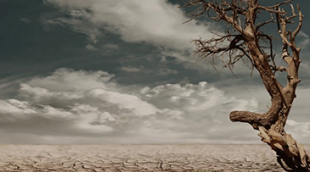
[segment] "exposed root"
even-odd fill
[[[267,143],[277,154],[277,159],[279,163],[282,167],[283,168],[289,171],[291,170],[296,171],[309,171],[310,169],[310,159],[302,145],[298,144],[296,140],[292,138],[291,134],[287,134],[284,132],[281,134],[277,132],[271,126],[271,128],[267,130],[267,129],[261,126],[259,126],[259,131],[261,132],[257,135],[261,137],[263,142]]]

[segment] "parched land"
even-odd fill
[[[92,172],[113,172],[120,171],[129,172],[133,171],[142,172],[173,171],[177,172],[188,171],[211,172],[215,171],[240,172],[250,172],[254,171],[271,172],[278,172],[283,171],[276,161],[275,153],[266,145],[199,145],[191,144],[187,145],[0,145],[0,172],[50,172],[54,171],[61,172],[69,171]],[[309,153],[310,146],[305,146]]]

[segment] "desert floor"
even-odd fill
[[[7,172],[13,171],[30,172],[36,171],[39,172],[48,172],[55,171],[59,172],[66,171],[96,172],[103,171],[123,171],[127,172],[134,171],[143,171],[147,172],[152,171],[190,171],[209,172],[213,171],[242,172],[260,171],[264,172],[273,171],[278,172],[283,171],[276,161],[275,153],[266,145],[198,145],[193,144],[189,145],[0,145],[0,171]],[[310,146],[308,145],[304,148],[309,152]]]

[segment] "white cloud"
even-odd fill
[[[78,90],[86,90],[90,88],[101,88],[105,89],[107,87],[113,88],[116,84],[112,82],[110,82],[111,79],[114,75],[101,71],[91,72],[81,71],[83,70],[78,71],[74,71],[70,69],[61,68],[57,70],[51,75],[43,78],[33,78],[26,84],[36,87],[47,89],[53,91],[69,91],[67,92]]]
[[[172,56],[177,58],[177,60],[187,67],[196,70],[206,70],[206,64],[202,63],[195,63],[198,61],[193,59],[195,47],[192,43],[191,40],[201,38],[206,40],[215,37],[214,32],[221,34],[223,29],[220,26],[213,23],[199,22],[196,20],[183,24],[184,22],[189,20],[184,11],[177,6],[179,5],[174,5],[165,0],[143,1],[145,0],[119,0],[115,1],[107,0],[89,0],[85,1],[77,0],[45,0],[44,3],[54,5],[67,12],[71,17],[67,18],[48,19],[44,22],[47,24],[70,25],[74,31],[88,35],[90,42],[92,42],[85,47],[91,50],[95,50],[95,45],[104,38],[103,30],[113,33],[120,36],[122,40],[131,43],[147,43],[159,47],[163,56]],[[237,74],[245,72],[250,75],[249,69],[240,63],[237,63],[234,71]],[[159,71],[159,74],[176,74],[178,71]],[[221,69],[223,65],[219,59],[217,67]],[[229,69],[222,71],[231,73]],[[113,51],[114,46],[109,46]]]
[[[236,109],[253,110],[257,109],[257,101],[253,99],[238,99],[227,95],[222,91],[205,82],[197,84],[187,84],[183,86],[178,84],[172,84],[160,85],[154,88],[124,87],[112,81],[113,75],[100,71],[87,72],[83,71],[75,71],[68,69],[59,69],[49,76],[38,78],[34,78],[22,84],[20,90],[20,99],[0,100],[0,129],[8,133],[12,133],[12,137],[19,137],[11,140],[19,140],[21,134],[37,135],[39,143],[51,143],[47,138],[74,138],[71,143],[84,143],[87,137],[95,143],[196,143],[228,142],[253,142],[256,137],[248,124],[233,124],[229,119],[229,112]],[[245,125],[249,128],[249,133],[244,131]],[[52,143],[64,143],[61,139]]]
[[[210,85],[205,82],[201,82],[197,85],[189,84],[182,86],[178,84],[171,84],[161,85],[151,89],[147,87],[141,90],[142,98],[161,108],[170,108],[181,109],[185,111],[193,112],[197,112],[199,111],[204,112],[209,109],[223,105],[226,106],[225,110],[231,111],[236,108],[240,110],[248,109],[249,110],[253,110],[257,108],[257,105],[254,100],[247,101],[245,100],[237,100],[236,98],[232,97],[229,98],[225,96],[224,92]],[[238,106],[234,106],[237,101]],[[232,106],[230,105],[235,104]]]
[[[193,50],[190,42],[192,39],[196,39],[200,36],[206,39],[211,38],[212,34],[209,32],[215,28],[201,23],[199,23],[195,20],[186,24],[181,24],[189,19],[179,7],[171,4],[164,0],[153,1],[133,0],[129,1],[125,0],[119,0],[115,1],[107,0],[44,0],[48,4],[53,4],[68,12],[72,18],[61,18],[54,20],[49,20],[49,23],[67,24],[73,27],[75,31],[87,34],[92,42],[96,43],[101,35],[100,29],[103,28],[113,33],[120,35],[123,40],[129,42],[143,42],[168,49],[183,50]]]

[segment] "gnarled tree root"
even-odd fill
[[[264,128],[263,126],[259,126],[259,132],[261,132],[257,135],[261,137],[263,142],[267,143],[277,154],[277,159],[282,168],[288,171],[292,171],[296,172],[303,171],[310,171],[310,159],[303,147],[303,146],[297,143],[295,139],[294,140],[290,134],[286,134],[285,132],[281,134],[275,131],[272,127],[269,129]]]

